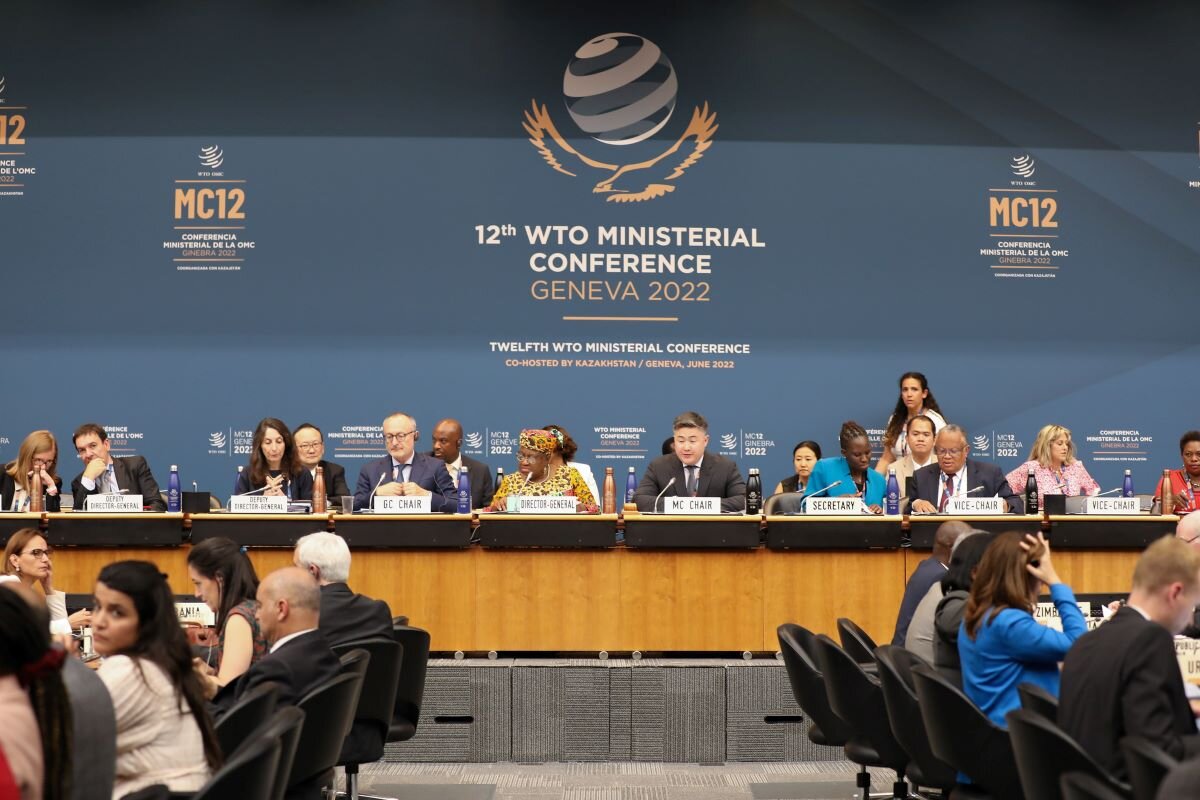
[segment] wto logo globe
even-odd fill
[[[563,79],[563,89],[568,112],[578,127],[598,141],[614,145],[628,145],[650,138],[667,124],[675,107],[678,88],[676,73],[670,61],[657,45],[641,36],[627,33],[609,33],[594,38],[579,48],[568,64]]]

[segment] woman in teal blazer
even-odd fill
[[[817,462],[807,482],[807,488],[811,489],[809,496],[816,494],[833,497],[860,494],[869,511],[880,515],[883,511],[882,506],[886,492],[886,482],[883,476],[870,468],[871,448],[866,431],[854,421],[848,421],[842,424],[839,439],[842,456],[822,459]],[[824,492],[820,489],[838,481],[842,483]]]

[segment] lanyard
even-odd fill
[[[1184,489],[1188,496],[1189,500],[1188,510],[1195,510],[1196,506],[1195,499],[1196,499],[1195,492],[1192,486],[1191,481],[1185,469],[1181,469],[1180,474]],[[1163,513],[1168,513],[1165,509]]]

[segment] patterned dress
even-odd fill
[[[594,497],[581,476],[575,469],[565,466],[556,467],[549,478],[541,482],[527,481],[521,473],[513,473],[505,476],[500,486],[496,491],[491,506],[492,510],[504,510],[508,494],[532,496],[564,495],[574,495],[590,514],[599,511]]]
[[[253,646],[251,664],[255,663],[267,654],[269,647],[260,629],[255,613],[258,605],[255,599],[247,599],[230,609],[229,617],[240,616],[249,624],[252,635]],[[225,635],[229,620],[228,617],[220,633],[218,644],[213,646],[209,661],[215,669],[219,670],[223,654]]]

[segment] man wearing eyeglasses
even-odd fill
[[[325,485],[327,497],[334,498],[350,495],[344,468],[336,463],[324,460],[323,433],[314,424],[305,422],[293,431],[293,441],[300,463],[308,470],[315,480],[316,468],[321,467]]]
[[[457,492],[443,461],[427,454],[416,452],[415,446],[420,434],[415,420],[409,415],[397,412],[387,417],[383,422],[382,428],[388,455],[364,465],[360,471],[355,492],[355,510],[369,507],[372,493],[377,496],[430,496],[432,512],[451,512],[457,508]]]
[[[906,491],[913,513],[944,513],[950,499],[956,497],[985,497],[998,496],[1005,499],[1011,513],[1023,513],[1023,503],[1013,492],[1000,468],[993,464],[967,458],[969,451],[967,431],[956,425],[947,425],[939,431],[935,440],[934,453],[938,462],[916,470],[908,482]]]

